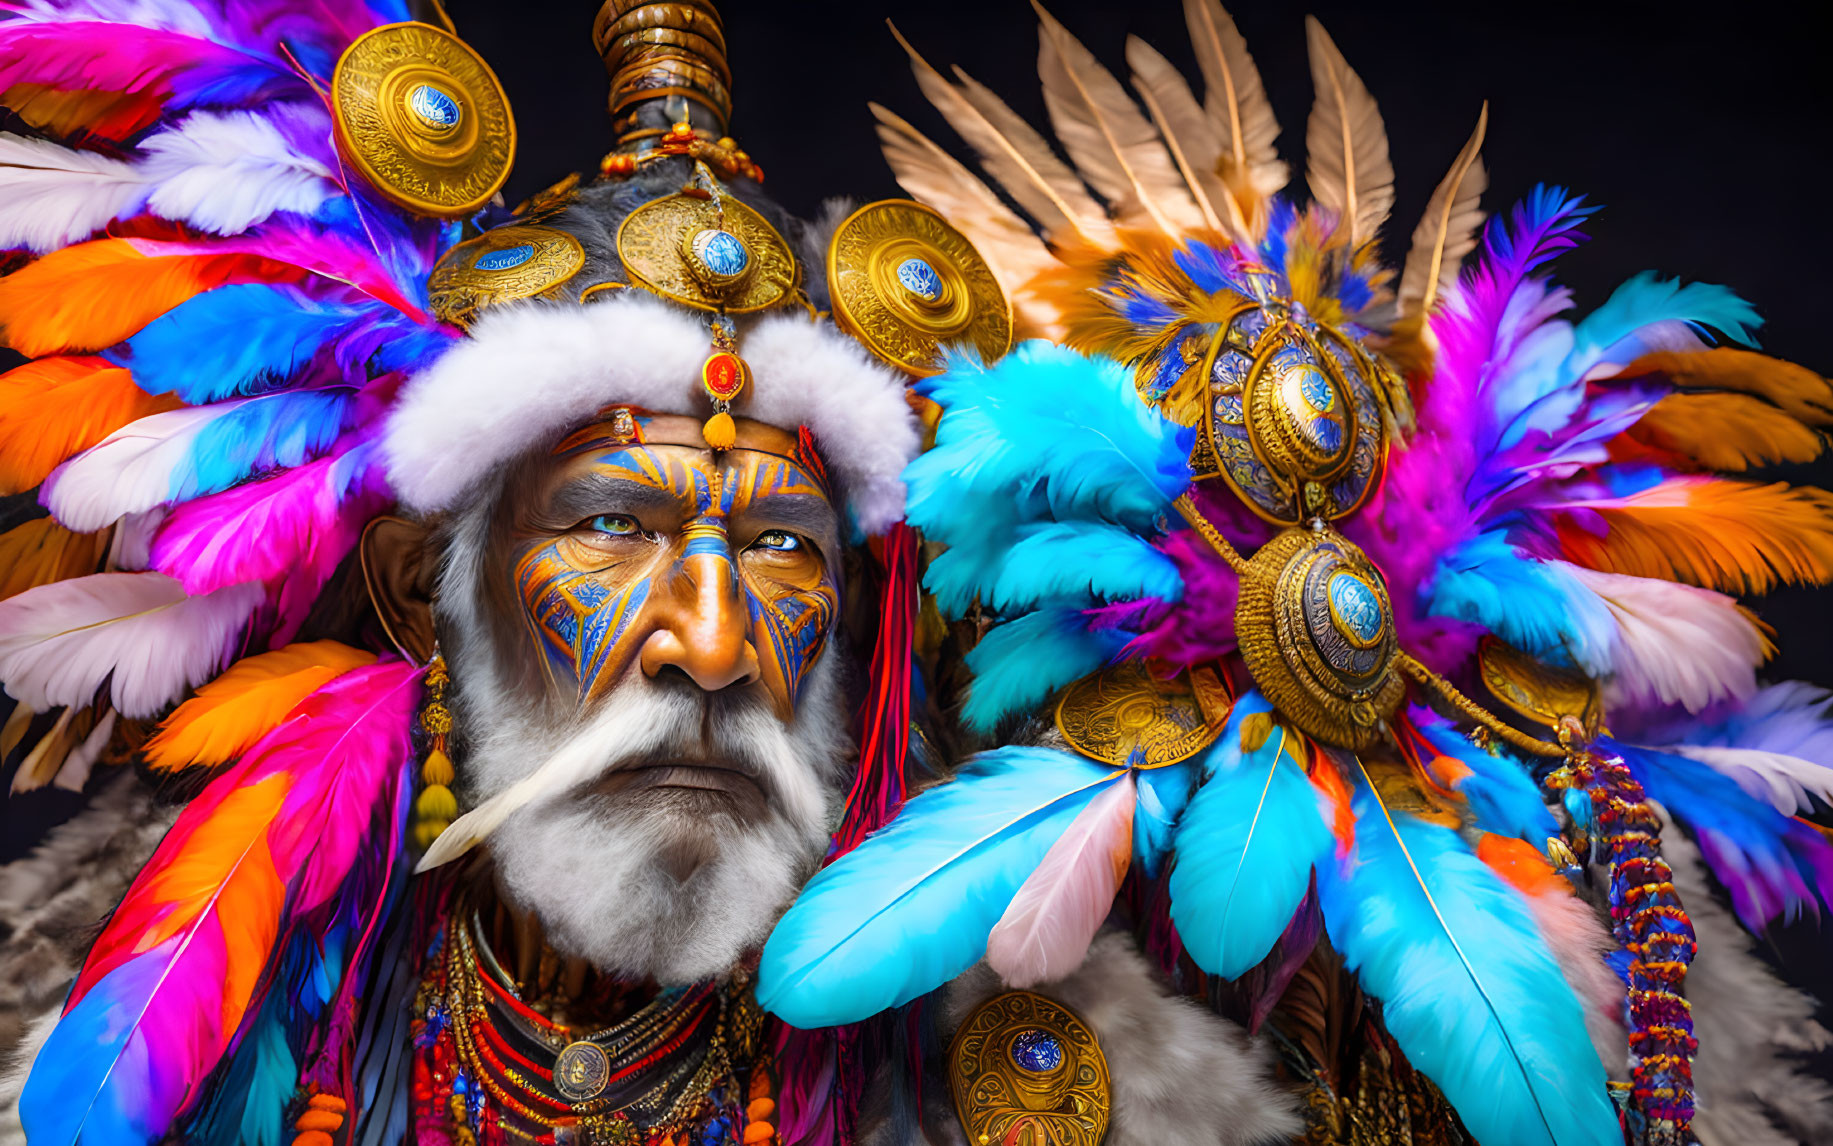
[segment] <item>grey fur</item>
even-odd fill
[[[1288,1142],[1304,1129],[1297,1098],[1274,1080],[1270,1050],[1237,1026],[1193,1002],[1170,993],[1127,936],[1111,932],[1095,939],[1081,968],[1067,979],[1033,989],[1075,1011],[1096,1034],[1108,1064],[1113,1105],[1104,1146],[1251,1146]],[[950,1103],[946,1072],[938,1062],[925,1072],[923,1131],[884,1116],[885,1095],[868,1095],[878,1114],[861,1136],[862,1146],[968,1146]],[[941,994],[939,1016],[943,1045],[973,1009],[1004,989],[996,974],[982,962],[949,984]]]
[[[83,813],[52,831],[37,851],[0,869],[0,1009],[0,1145],[23,1141],[15,1105],[27,1071],[95,936],[176,817],[177,807],[159,805],[151,788],[129,771],[108,782]]]

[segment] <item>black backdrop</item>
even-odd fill
[[[1734,285],[1770,320],[1760,334],[1766,350],[1825,372],[1833,371],[1833,351],[1820,340],[1833,291],[1826,285],[1833,150],[1824,42],[1804,21],[1810,6],[1797,4],[1540,0],[1538,4],[1394,2],[1237,3],[1233,13],[1254,52],[1282,125],[1286,157],[1299,158],[1310,95],[1302,17],[1316,13],[1380,101],[1389,129],[1399,192],[1390,240],[1398,247],[1471,127],[1481,100],[1490,100],[1488,207],[1499,209],[1542,180],[1572,186],[1606,207],[1589,229],[1595,241],[1561,260],[1558,270],[1585,308],[1600,303],[1616,283],[1642,269]],[[923,101],[884,20],[888,17],[937,65],[960,64],[1040,124],[1034,16],[1025,0],[725,0],[723,7],[735,78],[734,134],[766,170],[768,190],[803,216],[834,194],[866,199],[900,194],[876,152],[866,100],[884,102],[951,147],[948,129]],[[493,65],[510,95],[520,130],[519,164],[506,193],[512,203],[573,170],[591,171],[609,144],[604,73],[589,40],[595,0],[447,0],[458,29]],[[1118,73],[1126,34],[1141,35],[1194,75],[1178,0],[1056,0],[1053,12]],[[1783,644],[1772,675],[1833,684],[1833,656],[1826,643],[1833,593],[1789,589],[1756,604]],[[1811,921],[1775,931],[1763,947],[1796,980],[1825,998],[1833,995],[1833,942]],[[10,858],[77,806],[71,794],[53,792],[0,801],[0,860]],[[1833,485],[1833,464],[1781,476]]]

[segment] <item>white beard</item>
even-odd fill
[[[580,762],[553,786],[511,814],[488,838],[500,887],[513,906],[534,912],[556,952],[584,958],[600,971],[674,985],[723,974],[764,938],[821,859],[841,804],[844,775],[851,756],[838,661],[832,644],[806,678],[795,722],[783,724],[760,688],[738,696],[709,696],[683,681],[653,681],[634,666],[584,723],[556,734],[510,709],[499,689],[462,689],[464,674],[455,668],[458,709],[472,738],[464,766],[473,803],[490,798],[561,754]],[[613,773],[670,759],[715,760],[755,776],[766,797],[761,818],[705,809],[705,801],[660,799],[629,800],[581,790]]]

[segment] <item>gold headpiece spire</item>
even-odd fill
[[[645,141],[665,135],[672,126],[685,121],[715,140],[725,136],[731,112],[731,79],[722,24],[712,0],[606,0],[594,23],[594,42],[612,79],[609,108],[621,150],[645,150]]]

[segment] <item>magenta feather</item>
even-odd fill
[[[97,91],[148,94],[165,100],[169,110],[203,106],[246,106],[285,96],[313,98],[308,84],[274,58],[265,58],[193,35],[117,22],[87,21],[36,24],[22,21],[0,25],[0,90],[25,82],[67,91]]]
[[[1137,789],[1130,771],[1092,800],[1069,825],[1020,888],[988,937],[986,959],[1008,986],[1022,988],[1065,977],[1080,967],[1088,946],[1108,916],[1130,861]]]

